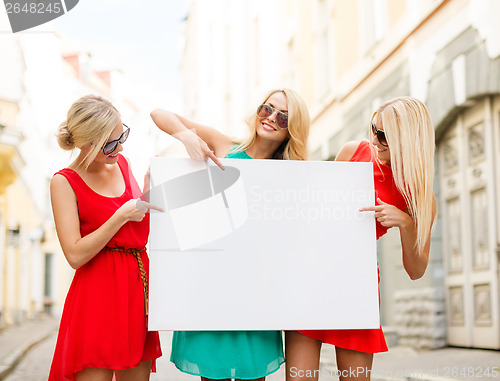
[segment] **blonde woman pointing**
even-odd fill
[[[177,138],[184,144],[192,159],[210,158],[223,169],[217,157],[250,159],[305,160],[307,156],[307,142],[309,130],[309,116],[306,104],[298,94],[289,89],[278,89],[270,92],[260,105],[256,107],[256,111],[248,121],[249,133],[248,138],[240,144],[235,144],[232,139],[214,129],[191,121],[165,110],[155,110],[150,114],[160,129]],[[268,375],[278,370],[284,360],[281,331],[226,331],[208,332],[184,331],[174,333],[172,345],[171,361],[183,372],[199,376],[204,380],[211,379],[231,379],[262,380]]]
[[[120,114],[110,102],[99,96],[89,95],[76,100],[68,111],[67,118],[58,131],[58,144],[65,150],[79,149],[79,154],[69,166],[57,172],[52,178],[50,187],[55,226],[62,250],[68,262],[76,271],[66,298],[50,373],[49,381],[75,380],[80,381],[111,381],[115,375],[118,381],[149,381],[151,371],[155,371],[156,359],[161,356],[158,332],[147,332],[147,305],[149,260],[145,248],[149,232],[149,219],[145,218],[149,208],[160,209],[136,198],[142,194],[126,159],[121,153],[131,130],[122,122]]]
[[[428,265],[430,246],[430,233],[436,214],[436,200],[433,193],[434,157],[435,144],[434,137],[434,130],[428,110],[422,102],[412,97],[399,97],[386,102],[375,111],[370,121],[371,141],[349,142],[342,148],[337,157],[336,161],[373,162],[376,206],[362,208],[361,211],[375,212],[377,239],[386,233],[389,228],[399,227],[402,249],[402,263],[410,279],[417,279],[423,276]],[[340,380],[369,380],[372,366],[373,353],[388,351],[382,329],[346,330],[293,331],[286,333],[287,380],[318,380],[320,351],[322,343],[328,343],[336,346],[337,364]]]

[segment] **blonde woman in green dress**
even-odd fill
[[[160,129],[180,140],[185,146],[188,153],[192,159],[210,159],[223,169],[218,158],[299,160],[307,160],[307,142],[309,131],[309,114],[306,104],[297,93],[289,89],[281,89],[271,91],[247,122],[250,132],[248,138],[238,145],[229,137],[212,128],[191,121],[168,111],[159,109],[152,111],[151,117]],[[173,333],[171,361],[183,372],[199,376],[204,380],[216,379],[221,380],[264,380],[266,376],[278,370],[284,360],[282,337],[281,331],[183,331]]]

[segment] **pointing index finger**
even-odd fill
[[[363,207],[359,209],[360,212],[367,211],[375,211],[375,212],[380,210],[382,209],[381,206],[370,206],[366,207]]]
[[[225,168],[215,155],[214,153],[210,151],[206,154],[211,158],[213,162],[223,170],[225,170]]]
[[[160,212],[164,212],[164,209],[161,208],[157,206],[147,202],[144,203],[145,205],[148,209],[152,209]]]
[[[160,212],[164,212],[165,211],[161,208],[145,201],[138,199],[136,203],[136,206],[138,210],[145,212],[147,212],[148,209],[152,209]]]

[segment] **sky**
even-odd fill
[[[52,22],[53,26],[65,36],[72,40],[83,49],[92,54],[93,62],[97,69],[120,69],[132,80],[143,85],[153,104],[149,107],[161,107],[177,110],[181,107],[182,91],[179,69],[181,53],[181,30],[182,22],[187,15],[188,6],[185,0],[80,0],[75,8]]]
[[[182,49],[182,26],[188,12],[188,0],[80,0],[78,4],[66,14],[48,23],[14,34],[14,38],[21,34],[34,35],[38,33],[52,33],[56,31],[80,50],[89,52],[92,57],[92,65],[96,70],[119,69],[124,73],[129,83],[133,83],[134,95],[132,99],[144,112],[149,124],[154,125],[148,115],[150,110],[159,107],[182,113],[182,83],[179,71]],[[0,1],[0,36],[7,37],[12,36],[4,4]],[[136,174],[144,172],[147,166],[140,156],[134,163]],[[127,145],[130,155],[133,151],[132,141]],[[137,144],[145,142],[136,136]]]

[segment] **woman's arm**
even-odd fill
[[[148,207],[159,209],[144,202],[138,203],[136,199],[130,200],[120,207],[103,225],[93,232],[82,238],[80,232],[80,224],[76,197],[74,192],[66,178],[61,175],[56,175],[51,179],[50,189],[52,206],[57,234],[64,254],[68,262],[72,268],[77,269],[93,258],[111,239],[124,224],[129,221],[141,221],[144,217]]]
[[[415,246],[416,240],[416,227],[413,220],[409,214],[392,205],[386,203],[382,200],[378,199],[379,205],[371,207],[361,208],[360,211],[375,211],[374,216],[381,225],[387,227],[393,227],[397,226],[399,228],[402,247],[403,265],[406,271],[412,280],[416,280],[423,276],[428,264],[431,238],[430,237],[430,231],[422,253],[418,253]],[[354,141],[350,141],[344,145],[336,157],[335,161],[349,161],[356,151],[359,146],[360,142]],[[433,216],[435,217],[437,209],[437,204],[434,196],[433,203]]]
[[[407,221],[400,226],[400,235],[402,247],[402,257],[403,265],[410,278],[414,280],[421,278],[424,274],[428,265],[431,240],[431,229],[429,231],[427,240],[421,253],[417,252],[415,245],[417,236],[416,233],[416,227],[412,218],[409,215]],[[437,211],[437,203],[434,195],[433,199],[432,212],[434,221]]]
[[[156,125],[165,132],[181,141],[185,146],[190,157],[194,159],[203,159],[209,157],[220,167],[223,168],[217,157],[224,157],[232,147],[233,143],[229,137],[210,127],[197,123],[166,110],[158,109],[151,112],[151,116]]]
[[[417,237],[416,232],[416,227],[413,218],[407,213],[399,209],[395,206],[385,203],[382,199],[377,199],[379,205],[371,207],[360,208],[360,211],[375,211],[374,216],[381,225],[387,227],[398,227],[400,231],[400,236],[402,247],[402,257],[403,265],[410,278],[414,280],[421,278],[424,274],[428,264],[431,238],[429,233],[426,243],[422,252],[418,252],[415,245]],[[435,217],[437,208],[436,200],[434,195],[433,204],[433,217]]]

